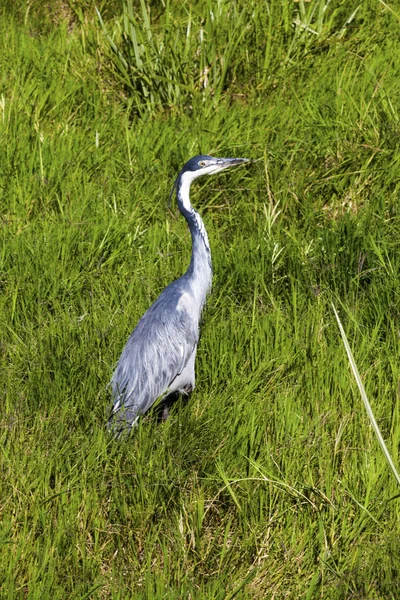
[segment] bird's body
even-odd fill
[[[109,423],[111,428],[118,434],[122,431],[135,425],[141,414],[145,413],[160,396],[178,393],[187,394],[192,391],[195,385],[195,371],[194,367],[199,333],[199,325],[202,309],[211,286],[212,276],[212,268],[210,248],[206,231],[200,215],[195,211],[190,202],[189,193],[191,182],[202,174],[217,172],[229,166],[246,162],[246,159],[218,159],[208,156],[198,156],[188,161],[181,171],[175,184],[179,209],[187,221],[192,237],[192,255],[190,265],[185,274],[167,286],[140,320],[126,343],[111,381],[113,400],[112,414]]]

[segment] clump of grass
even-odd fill
[[[178,4],[167,1],[158,11],[144,0],[140,0],[140,8],[131,0],[123,0],[123,16],[116,20],[112,33],[104,23],[100,11],[96,8],[101,27],[106,36],[113,58],[114,72],[126,88],[131,106],[140,113],[180,107],[188,110],[195,100],[216,106],[223,94],[248,94],[250,85],[256,88],[269,86],[281,66],[287,67],[309,52],[316,43],[320,44],[331,36],[340,39],[356,15],[358,7],[344,19],[339,7],[334,8],[322,0],[309,5],[302,0],[298,3],[266,4],[254,0],[244,4],[237,1],[213,3],[206,0],[195,6],[189,2]],[[338,12],[343,22],[340,29],[337,24]]]

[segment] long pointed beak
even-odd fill
[[[250,159],[244,158],[222,158],[224,159],[220,159],[219,163],[221,163],[221,167],[226,168],[231,166],[235,166],[250,162]]]
[[[245,158],[220,158],[222,159],[218,159],[218,161],[215,166],[214,170],[210,172],[210,174],[215,173],[217,173],[230,167],[238,166],[246,163],[250,162],[250,160]]]

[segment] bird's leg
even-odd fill
[[[174,403],[179,397],[179,392],[174,391],[174,392],[165,395],[161,400],[159,408],[157,410],[157,417],[159,421],[165,422],[169,415],[169,410]]]
[[[169,409],[167,404],[164,404],[162,412],[162,417],[161,417],[163,422],[164,422],[168,419],[169,415]]]
[[[183,387],[178,390],[169,393],[164,396],[161,400],[160,406],[158,410],[158,420],[164,422],[168,419],[169,415],[169,410],[178,399],[182,395],[186,397],[190,394],[194,387],[192,383],[188,383]]]

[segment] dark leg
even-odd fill
[[[174,392],[167,395],[162,399],[157,412],[157,417],[159,421],[165,422],[169,415],[169,410],[172,406],[178,399],[180,395],[179,392]]]
[[[162,417],[161,417],[163,422],[164,422],[168,419],[169,415],[169,409],[167,405],[168,404],[164,404],[164,406],[162,408]]]
[[[158,411],[158,420],[164,422],[166,421],[169,415],[169,410],[173,405],[183,394],[186,398],[190,394],[193,388],[189,383],[187,386],[179,390],[166,395],[161,401]]]

